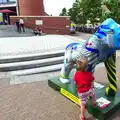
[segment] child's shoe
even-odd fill
[[[85,120],[85,117],[81,117],[81,115],[79,116],[80,120]]]

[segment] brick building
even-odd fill
[[[44,10],[43,0],[19,0],[17,1],[19,14],[21,16],[25,16],[23,15],[27,16],[25,15],[30,16],[38,16],[42,15],[40,16],[47,15]]]
[[[15,21],[18,19],[23,18],[25,22],[25,26],[30,28],[34,29],[37,24],[40,28],[41,28],[44,33],[53,34],[69,34],[70,32],[69,30],[70,20],[68,16],[50,16],[44,11],[44,7],[43,0],[17,0],[17,5],[18,16],[11,16],[10,18],[11,24],[15,24]]]
[[[25,23],[25,25],[27,28],[31,28],[34,29],[36,25],[37,20],[38,21],[42,21],[42,24],[37,26],[41,27],[39,28],[43,30],[41,31],[48,34],[70,34],[69,26],[70,22],[69,17],[63,17],[65,16],[61,17],[63,16],[60,17],[56,16],[58,17],[54,16],[12,16],[10,17],[11,21],[11,24],[15,24],[16,20],[21,18],[24,19]]]

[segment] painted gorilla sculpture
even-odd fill
[[[95,67],[98,64],[102,62],[104,62],[106,69],[109,82],[109,87],[106,88],[106,95],[109,96],[115,96],[115,94],[117,91],[116,72],[116,50],[119,50],[120,48],[120,25],[116,23],[113,19],[109,18],[102,23],[98,29],[84,44],[76,43],[72,43],[67,46],[65,51],[64,66],[62,67],[59,80],[63,83],[69,83],[70,81],[69,76],[70,72],[73,68],[75,64],[77,59],[83,57],[81,58],[85,57],[88,58],[89,63],[87,67],[88,71],[94,73]]]

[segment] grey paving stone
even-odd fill
[[[46,36],[41,36],[25,37],[18,37],[4,38],[0,38],[0,54],[1,56],[6,55],[10,55],[10,54],[14,55],[21,54],[35,53],[41,52],[52,51],[65,49],[65,48],[69,43],[73,42],[73,40],[65,36],[59,35],[44,35]]]

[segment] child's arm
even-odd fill
[[[76,81],[74,81],[74,84],[76,84]]]
[[[91,88],[94,88],[94,80],[95,80],[93,75],[91,73],[91,78],[90,76],[91,80]]]
[[[76,73],[74,73],[74,79],[73,77],[74,83],[75,85],[76,83]]]
[[[94,88],[94,81],[92,81],[91,86],[91,88]]]

